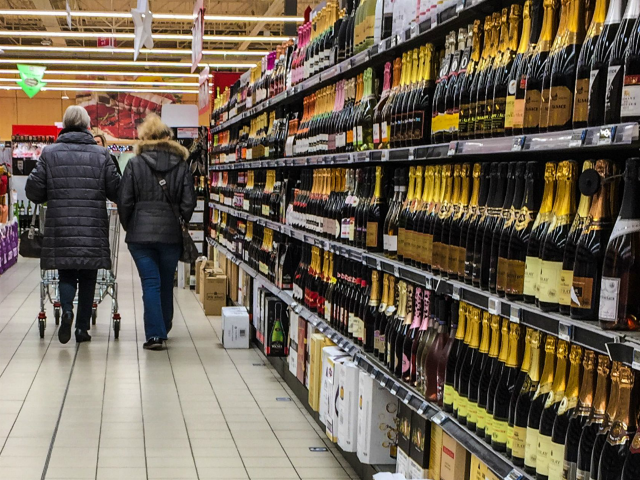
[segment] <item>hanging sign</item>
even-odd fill
[[[115,48],[116,44],[116,39],[112,37],[98,37],[97,40],[97,47],[102,48]]]
[[[47,84],[42,80],[47,67],[20,64],[16,64],[21,78],[16,82],[31,99]]]
[[[203,4],[203,0],[196,0],[194,6],[193,14],[194,16],[194,24],[192,28],[192,60],[191,73],[195,72],[198,65],[201,62],[203,54],[204,26],[204,15],[205,9]]]
[[[67,25],[70,31],[71,29],[72,31],[72,21],[71,10],[69,2],[69,0],[66,0],[66,15]]]
[[[208,66],[207,66],[202,69],[199,75],[199,87],[198,100],[199,114],[209,113],[210,109],[210,102],[211,96],[209,92],[210,87],[209,76],[210,70]]]
[[[152,14],[149,9],[148,4],[148,0],[137,0],[137,8],[131,9],[132,17],[134,24],[134,61],[136,61],[143,45],[148,49],[153,49],[152,26]]]

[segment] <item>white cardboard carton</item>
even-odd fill
[[[351,361],[347,361],[338,365],[338,385],[339,391],[338,400],[338,430],[337,434],[338,440],[338,445],[346,452],[356,452],[357,446],[358,411],[359,389],[359,369],[355,363]]]
[[[222,325],[223,335],[222,342],[225,349],[245,349],[249,348],[249,339],[250,335],[249,322],[249,316],[245,307],[222,307]]]
[[[348,356],[343,350],[335,346],[330,346],[322,348],[322,372],[320,396],[319,415],[319,419],[322,424],[326,426],[327,416],[331,405],[334,404],[332,396],[334,391],[334,386],[336,378],[335,363],[342,357]]]

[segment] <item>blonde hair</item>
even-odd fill
[[[97,136],[98,137],[102,140],[103,145],[101,146],[106,147],[108,146],[106,138],[104,134],[100,133],[95,133],[93,134],[94,140]]]
[[[69,128],[88,129],[90,125],[90,118],[87,112],[84,107],[77,105],[70,105],[66,110],[63,117],[63,128]]]
[[[148,114],[143,123],[138,126],[138,136],[140,140],[164,140],[172,138],[172,130],[155,114]]]

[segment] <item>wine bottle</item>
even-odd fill
[[[508,429],[509,409],[512,394],[518,374],[518,366],[521,360],[520,341],[520,325],[516,323],[510,322],[509,329],[508,352],[507,359],[502,369],[496,388],[494,399],[492,429],[491,447],[498,452],[505,452],[507,447]]]
[[[459,246],[458,249],[457,276],[459,280],[465,280],[466,243],[469,227],[477,212],[480,192],[480,182],[483,165],[486,171],[487,164],[482,164],[476,163],[473,167],[473,183],[471,197],[460,221],[459,232],[459,237],[456,242]]]
[[[375,168],[376,176],[373,197],[370,201],[367,214],[366,233],[366,247],[368,251],[375,252],[381,252],[383,248],[383,220],[386,216],[386,199],[382,194],[382,181],[383,183],[382,167],[379,166]]]
[[[448,341],[449,336],[448,323],[449,309],[450,300],[449,302],[441,295],[436,298],[436,313],[434,318],[437,323],[435,338],[424,360],[425,364],[426,379],[423,392],[425,399],[431,402],[441,405],[442,395],[438,400],[438,392],[442,390],[442,385],[438,385],[438,372],[440,368],[440,363],[447,361],[443,358],[443,350]]]
[[[527,425],[529,413],[533,398],[533,396],[537,390],[540,379],[541,355],[541,346],[542,336],[541,332],[535,330],[531,332],[529,343],[530,353],[529,368],[520,391],[513,392],[517,394],[513,416],[513,429],[511,459],[516,466],[523,467],[525,463],[525,454],[527,434]]]
[[[551,74],[551,84],[549,106],[549,112],[548,131],[555,131],[568,129],[572,128],[572,117],[577,65],[582,44],[585,36],[584,28],[584,2],[580,0],[570,0],[567,14],[566,27],[559,49],[554,58]]]
[[[431,302],[433,291],[425,289],[423,292],[423,303],[422,314],[427,322],[427,330],[424,335],[421,344],[418,348],[416,361],[417,367],[416,389],[420,392],[425,392],[427,378],[426,365],[426,358],[436,337],[436,330],[433,310],[431,304]]]
[[[556,0],[544,0],[543,6],[544,12],[541,33],[534,53],[529,64],[526,81],[525,102],[524,109],[523,130],[523,134],[538,133],[540,128],[540,118],[542,110],[543,79],[556,29]]]
[[[374,328],[374,355],[379,359],[377,360],[382,361],[384,354],[385,343],[384,342],[385,323],[382,321],[386,318],[385,314],[387,306],[389,295],[390,276],[387,273],[383,274],[382,291],[382,298],[377,310],[376,313]]]
[[[462,193],[462,165],[453,165],[453,180],[452,178],[453,187],[448,202],[441,211],[440,217],[441,219],[441,228],[439,237],[436,229],[435,238],[438,245],[439,260],[438,271],[433,271],[444,277],[448,277],[449,271],[449,264],[452,252],[452,247],[450,244],[451,223],[455,214],[456,209],[459,204]],[[455,261],[457,264],[457,257]]]
[[[491,315],[486,311],[482,311],[481,336],[476,359],[471,366],[471,370],[469,374],[468,397],[468,403],[467,426],[471,431],[477,431],[478,411],[478,387],[484,365],[489,361],[489,347],[491,334],[490,325]]]
[[[506,172],[507,166],[506,162],[494,162],[490,163],[488,194],[483,208],[479,210],[477,219],[474,230],[474,236],[470,246],[472,262],[471,278],[472,286],[481,287],[482,281],[482,273],[483,248],[485,232],[488,225],[491,225],[497,210],[502,202],[501,196],[503,196],[506,184]],[[485,275],[488,285],[488,270]],[[484,266],[488,268],[488,259]],[[500,192],[497,191],[500,186]]]
[[[463,220],[469,209],[470,187],[470,164],[466,163],[460,166],[460,184],[458,200],[453,206],[453,211],[445,228],[448,233],[448,247],[448,259],[447,276],[452,279],[457,279],[459,270],[460,258],[463,253],[460,243],[460,237]]]
[[[452,62],[456,49],[456,33],[453,31],[446,36],[445,43],[445,54],[441,62],[433,98],[431,128],[431,143],[443,143],[445,134],[446,124],[445,117],[446,109],[445,98],[448,78],[451,70]]]
[[[471,333],[468,347],[461,365],[458,394],[459,396],[459,404],[457,416],[459,422],[463,425],[467,424],[469,409],[469,377],[472,366],[477,359],[480,340],[480,312],[478,308],[470,307],[472,312],[467,314],[470,318],[471,326]]]
[[[640,474],[640,431],[637,431],[633,437],[622,471],[622,480],[635,480]]]
[[[538,438],[538,446],[536,458],[536,480],[546,480],[549,476],[549,464],[552,440],[551,438],[553,425],[557,416],[560,404],[565,392],[567,377],[567,359],[569,347],[567,341],[559,340],[556,353],[556,369],[554,373],[554,380],[552,388],[547,397],[540,419]]]
[[[409,186],[407,195],[398,215],[397,226],[397,258],[399,261],[403,261],[405,255],[407,239],[406,224],[406,216],[408,215],[409,209],[415,198],[416,171],[416,167],[412,166],[409,169]]]
[[[624,75],[621,104],[620,117],[620,122],[636,122],[640,117],[640,110],[638,107],[638,103],[640,72],[640,32],[634,28],[628,41],[627,49],[625,53]],[[631,466],[629,471],[633,471],[633,466]]]
[[[636,299],[632,292],[639,272],[639,265],[636,259],[635,247],[639,235],[637,226],[640,215],[640,158],[631,158],[626,161],[624,176],[624,193],[621,209],[608,242],[604,258],[600,293],[599,318],[601,327],[605,329],[634,330],[640,327],[638,320],[640,312],[640,299]]]
[[[458,136],[460,140],[466,140],[469,136],[469,128],[473,126],[472,122],[471,105],[472,86],[477,76],[481,54],[480,50],[482,45],[482,34],[483,28],[480,20],[475,20],[472,29],[472,45],[469,60],[464,73],[459,82],[459,129]],[[464,70],[464,56],[463,63],[461,66]]]
[[[409,204],[404,217],[400,217],[399,223],[404,226],[406,235],[405,234],[406,243],[403,247],[404,253],[403,259],[404,263],[410,265],[416,257],[416,253],[419,247],[414,229],[415,214],[422,202],[423,184],[424,177],[422,165],[421,166],[416,167],[416,178],[413,201]]]
[[[492,439],[495,426],[495,420],[493,416],[495,403],[495,396],[502,372],[508,359],[509,349],[509,319],[502,319],[500,337],[500,350],[497,362],[493,369],[486,393],[486,404],[485,409],[487,417],[487,421],[485,429],[485,441],[490,444]]]
[[[461,243],[464,242],[465,250],[464,281],[468,284],[473,284],[473,274],[475,246],[478,224],[482,219],[485,212],[490,191],[491,164],[483,163],[480,170],[480,182],[478,202],[477,208],[469,210],[472,214],[468,220],[466,230],[464,227],[461,233]]]
[[[421,328],[423,323],[422,318],[423,289],[416,286],[414,290],[414,297],[407,300],[411,302],[412,316],[412,322],[403,346],[403,362],[405,357],[409,367],[403,372],[403,381],[414,386],[417,376],[417,351],[419,344],[420,336],[424,330]]]
[[[392,116],[397,97],[399,93],[403,67],[402,58],[398,57],[393,61],[393,81],[392,88],[387,101],[382,110],[381,115],[381,141],[379,149],[385,149],[389,148],[390,142],[391,132]]]
[[[506,451],[508,458],[512,457],[513,444],[515,433],[515,412],[516,404],[521,392],[531,366],[531,340],[534,330],[528,326],[525,331],[524,340],[524,351],[522,354],[521,363],[513,387],[510,392],[509,408],[509,412],[507,430],[507,440]]]
[[[453,396],[453,414],[457,419],[459,411],[461,398],[459,394],[460,388],[460,380],[462,367],[471,337],[472,330],[471,313],[470,306],[463,302],[461,302],[460,313],[460,317],[465,319],[462,320],[466,326],[463,339],[460,345],[454,373],[453,391],[456,393]],[[466,405],[464,408],[466,418]]]
[[[458,141],[461,137],[461,131],[463,120],[460,103],[462,90],[466,87],[466,83],[468,79],[468,75],[472,75],[469,65],[473,62],[472,57],[474,46],[474,24],[468,24],[466,29],[463,29],[463,33],[465,45],[460,61],[456,83],[453,93],[453,113],[455,116],[456,128],[453,134],[453,139]],[[466,130],[466,123],[464,127]]]
[[[553,214],[546,233],[540,247],[540,272],[537,295],[538,305],[542,311],[557,311],[559,306],[559,297],[561,286],[560,280],[562,268],[563,257],[566,243],[576,210],[575,200],[576,196],[576,161],[564,161],[559,163],[556,177],[557,187],[557,193],[553,208]]]
[[[594,440],[590,463],[589,478],[593,480],[597,480],[599,475],[599,466],[603,449],[617,411],[619,407],[620,381],[620,370],[622,366],[619,362],[613,361],[611,369],[611,387],[609,395],[609,399],[605,415],[604,420],[600,425]]]
[[[607,84],[609,53],[612,45],[614,41],[622,19],[623,9],[623,3],[619,0],[610,0],[609,5],[602,30],[597,40],[591,62],[588,109],[588,126],[595,126],[603,125],[605,121],[605,104],[607,93]]]
[[[528,243],[525,264],[525,270],[523,292],[523,297],[526,303],[534,303],[539,287],[539,282],[541,262],[539,257],[540,243],[543,239],[553,214],[552,208],[554,203],[554,199],[556,183],[556,165],[551,162],[547,162],[545,166],[544,181],[544,187],[540,209],[533,224]]]
[[[370,353],[374,352],[375,328],[375,322],[380,304],[380,291],[379,272],[376,270],[372,270],[371,275],[371,291],[364,321],[365,325],[364,346],[365,352]]]
[[[399,146],[398,143],[401,139],[403,120],[403,107],[405,103],[405,99],[409,92],[411,80],[413,61],[413,52],[405,52],[402,57],[402,75],[398,92],[394,99],[394,103],[392,107],[391,116],[391,129],[389,139],[389,146],[393,148]]]
[[[597,376],[596,389],[594,394],[592,407],[590,408],[588,418],[580,434],[577,452],[576,479],[584,480],[588,480],[590,475],[591,459],[595,439],[600,427],[604,421],[606,413],[610,382],[610,374],[611,363],[608,355],[598,355]]]
[[[393,366],[393,371],[398,378],[403,378],[405,373],[410,374],[410,356],[406,357],[404,350],[405,341],[409,333],[413,320],[413,285],[404,283],[406,284],[401,285],[401,301],[400,306],[404,311],[398,310],[398,322],[399,324],[395,340]]]
[[[492,50],[490,52],[490,62],[479,82],[479,89],[477,105],[475,138],[483,138],[491,135],[491,123],[493,104],[494,81],[496,72],[498,68],[502,54],[506,49],[506,45],[508,37],[508,9],[503,7],[502,12],[494,12],[493,17],[494,41]]]
[[[563,399],[561,400],[553,426],[551,438],[551,448],[549,458],[549,478],[562,478],[564,469],[565,447],[568,425],[577,406],[579,393],[581,372],[582,348],[576,345],[572,345],[570,351],[569,358],[570,366],[569,375]]]
[[[443,188],[438,210],[435,213],[431,227],[432,249],[431,270],[434,274],[439,275],[442,269],[446,269],[446,265],[444,265],[444,257],[448,258],[448,252],[444,251],[445,247],[443,241],[443,226],[450,213],[453,190],[454,169],[452,165],[443,165],[441,171]]]
[[[459,122],[459,112],[455,111],[457,86],[460,79],[460,72],[462,65],[462,59],[465,50],[467,38],[467,28],[459,28],[457,38],[457,47],[453,55],[450,69],[446,85],[444,91],[444,96],[445,114],[444,119],[445,125],[443,129],[443,140],[445,143],[451,141],[458,136]]]
[[[437,377],[437,403],[440,407],[444,407],[444,390],[446,379],[446,373],[449,357],[454,344],[458,326],[459,302],[454,300],[451,301],[445,296],[445,305],[447,316],[444,320],[446,322],[443,340],[444,344],[440,351],[438,360]]]
[[[591,66],[595,52],[596,46],[603,30],[606,15],[607,5],[607,0],[596,0],[594,11],[581,49],[576,68],[576,74],[573,115],[573,128],[583,128],[588,125],[589,103],[589,98]]]
[[[385,256],[393,259],[397,257],[398,243],[398,219],[407,195],[407,169],[396,169],[394,180],[394,196],[388,209],[384,224],[383,243]]]
[[[525,445],[525,457],[524,466],[525,472],[531,475],[536,474],[539,437],[540,420],[547,400],[553,388],[556,357],[556,352],[557,338],[547,334],[545,342],[545,355],[542,374],[536,390],[532,397],[527,420],[527,425]]]
[[[383,144],[383,141],[381,133],[381,129],[383,118],[382,113],[390,96],[391,82],[391,72],[392,66],[391,62],[387,62],[384,67],[383,88],[380,99],[376,105],[374,110],[373,133],[373,144],[374,149],[380,149]]]
[[[412,145],[419,145],[428,144],[431,139],[431,110],[435,88],[435,59],[434,55],[435,51],[433,44],[428,43],[423,47],[424,51],[424,64],[422,74],[419,80],[419,86],[416,93],[414,103],[412,107],[413,117],[412,125],[413,131],[409,144]]]
[[[476,433],[480,438],[484,438],[487,434],[487,428],[491,429],[489,423],[492,419],[488,417],[486,409],[487,405],[487,393],[492,376],[498,364],[498,359],[500,348],[500,317],[492,314],[489,320],[490,332],[490,344],[487,358],[482,367],[475,394],[478,402],[477,411]]]
[[[464,138],[469,139],[476,138],[476,126],[478,119],[478,100],[479,86],[481,79],[485,75],[485,71],[489,66],[490,58],[489,53],[493,47],[493,39],[495,31],[493,27],[493,17],[489,15],[485,17],[484,24],[482,29],[483,35],[482,53],[476,69],[474,66],[474,72],[473,77],[469,83],[468,96],[469,100],[468,113],[466,116],[466,134]],[[466,98],[466,94],[464,90],[461,94],[461,109]]]
[[[436,165],[432,174],[433,180],[433,187],[432,192],[428,207],[422,216],[422,221],[419,227],[421,233],[419,237],[423,246],[424,256],[420,258],[422,266],[428,270],[432,270],[433,260],[433,226],[436,220],[436,217],[439,212],[445,190],[446,178],[443,174],[444,166],[440,165]]]
[[[428,249],[423,247],[423,241],[428,240],[427,222],[429,210],[433,203],[434,187],[434,183],[436,179],[436,171],[440,172],[440,168],[430,165],[425,167],[424,171],[425,183],[422,198],[418,208],[412,221],[412,229],[413,241],[418,247],[411,264],[417,267],[427,269],[427,257]]]
[[[629,451],[631,441],[637,430],[638,389],[635,385],[635,373],[630,367],[622,365],[619,371],[619,392],[617,409],[599,460],[598,480],[616,480],[621,478],[623,466]]]
[[[571,307],[570,312],[572,318],[594,320],[598,318],[601,272],[606,246],[613,226],[611,192],[612,183],[604,181],[611,175],[611,163],[607,160],[597,160],[595,168],[600,176],[600,187],[594,196],[589,214],[589,222],[577,242],[571,293]]]
[[[443,410],[448,413],[453,413],[455,400],[457,393],[454,387],[456,372],[456,366],[460,358],[463,348],[467,325],[466,320],[466,311],[467,307],[464,302],[460,302],[458,307],[457,326],[455,337],[447,361],[444,389]]]
[[[385,312],[385,317],[383,321],[385,328],[383,335],[382,322],[381,323],[381,329],[380,333],[381,341],[384,342],[384,349],[383,353],[384,357],[382,361],[388,366],[391,362],[392,354],[391,350],[392,332],[395,325],[396,314],[399,298],[399,290],[396,285],[396,277],[390,276],[389,290],[388,303]]]
[[[606,92],[604,118],[605,124],[619,123],[621,118],[621,103],[623,92],[625,56],[629,41],[633,34],[633,30],[637,29],[637,19],[640,14],[640,1],[634,0],[629,0],[626,5],[625,12],[612,45],[608,53],[607,87]]]

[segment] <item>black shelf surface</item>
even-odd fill
[[[575,320],[555,312],[543,312],[534,305],[521,302],[515,302],[456,280],[445,278],[404,264],[384,256],[323,238],[316,235],[223,205],[212,203],[211,207],[234,216],[248,220],[309,244],[367,265],[405,280],[453,297],[516,322],[556,336],[560,338],[604,354],[608,354],[614,359],[640,370],[640,332],[630,332],[603,330],[596,321],[587,321]]]

